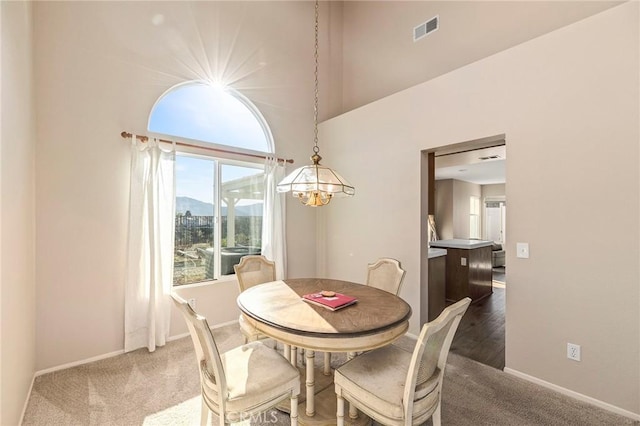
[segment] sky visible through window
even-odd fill
[[[176,197],[188,197],[212,204],[214,203],[213,193],[214,177],[213,162],[205,159],[181,155],[177,157],[176,166]],[[222,182],[226,182],[240,178],[257,174],[262,174],[264,170],[245,167],[233,167],[227,166],[221,168],[221,178]]]
[[[257,118],[247,106],[237,98],[223,89],[217,88],[211,85],[196,83],[179,86],[165,94],[157,103],[152,112],[149,124],[149,130],[160,133],[214,143],[265,152],[270,150],[263,130]]]
[[[205,83],[193,82],[176,87],[163,95],[155,105],[150,117],[148,129],[152,132],[264,152],[271,152],[265,133],[258,119],[245,103],[225,90]],[[176,196],[193,198],[213,205],[213,189],[214,181],[213,162],[186,156],[178,156],[176,163]],[[242,167],[223,167],[222,172],[222,182],[264,172],[262,170]]]

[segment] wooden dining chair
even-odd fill
[[[471,298],[466,298],[446,308],[434,321],[424,324],[412,352],[393,344],[365,353],[345,363],[335,371],[334,381],[337,398],[337,426],[344,426],[344,401],[346,400],[372,419],[385,425],[405,426],[422,424],[431,417],[434,426],[441,425],[441,392],[446,362],[452,340],[462,317],[471,302]]]
[[[262,255],[248,255],[242,257],[238,264],[233,266],[238,282],[240,292],[256,285],[276,280],[276,271],[275,262],[269,260]],[[239,318],[239,324],[245,340],[245,342],[268,338],[264,334],[260,333],[256,329],[246,322],[241,314]]]
[[[186,320],[194,346],[200,375],[202,404],[201,409],[201,425],[207,425],[210,411],[218,416],[220,425],[245,421],[263,412],[272,408],[285,399],[290,398],[290,410],[291,425],[297,425],[298,396],[300,391],[300,378],[299,371],[280,355],[257,340],[220,354],[213,335],[205,318],[197,314],[185,300],[173,294],[173,301]]]
[[[402,269],[399,261],[391,258],[381,258],[371,264],[368,264],[367,277],[365,284],[388,292],[398,296],[400,292],[401,286],[406,272]],[[325,356],[325,365],[331,362],[331,353]],[[350,356],[355,356],[355,353],[350,353]],[[325,366],[325,372],[328,370]]]
[[[240,292],[256,285],[276,280],[276,271],[275,262],[268,260],[264,255],[248,255],[242,257],[238,264],[233,266],[238,282]],[[239,316],[239,324],[246,343],[250,341],[269,338],[261,333],[245,321],[242,314]],[[288,345],[284,345],[284,351],[292,353],[287,357],[297,359],[297,348]],[[324,369],[325,373],[330,370],[330,359],[325,355],[325,365]],[[304,350],[300,348],[300,354],[304,356]],[[275,346],[277,349],[277,342]]]
[[[399,296],[400,291],[406,271],[403,270],[398,260],[390,258],[381,258],[371,264],[368,264],[368,268],[366,284],[386,291]]]
[[[268,260],[264,255],[247,255],[242,257],[237,265],[234,265],[234,269],[239,285],[241,292],[256,285],[277,280],[276,279],[276,269],[275,262]]]

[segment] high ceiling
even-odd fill
[[[489,1],[475,0],[471,1],[347,1],[343,3],[342,64],[343,109],[347,111],[442,75],[464,66],[581,20],[622,3],[618,1],[579,0],[563,1]],[[439,28],[414,43],[413,36],[414,27],[436,16],[439,18]]]
[[[347,39],[345,49],[348,57],[358,56],[357,63],[368,70],[369,79],[362,78],[363,70],[356,70],[348,59],[345,65],[344,103],[347,110],[447,73],[470,63],[568,25],[622,3],[621,1],[541,1],[414,1],[404,2],[355,2],[345,8],[345,21],[352,26],[346,28]],[[506,183],[506,145],[481,149],[476,148],[489,146],[492,141],[474,147],[472,143],[443,148],[436,153],[435,180],[454,179],[483,185]],[[441,26],[423,40],[415,42],[409,37],[412,23],[417,24],[437,15]],[[364,37],[361,26],[385,27],[386,31],[377,35],[367,31],[368,45],[380,46],[372,56],[366,56],[367,49],[357,49],[356,45],[350,46],[350,36],[360,40]],[[383,62],[377,59],[388,56],[402,58],[402,66]],[[354,78],[350,80],[349,71],[353,72]]]

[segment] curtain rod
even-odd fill
[[[223,149],[210,147],[206,147],[189,143],[177,141],[163,139],[157,138],[161,142],[175,144],[180,146],[191,147],[205,150],[225,153],[256,158],[267,159],[268,157],[263,155],[246,153]],[[136,139],[137,139],[144,143],[148,141],[149,137],[141,135],[136,135]],[[130,138],[134,135],[128,132],[124,131],[120,133],[122,138]],[[294,163],[294,159],[289,159],[277,158],[278,162]]]

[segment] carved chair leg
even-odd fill
[[[358,418],[358,411],[356,407],[353,403],[349,403],[349,415],[350,419],[354,420]],[[347,357],[348,360],[354,359],[357,355],[357,353],[355,352],[348,352]]]
[[[344,398],[340,395],[338,393],[337,398],[337,410],[336,414],[337,420],[337,426],[344,426]]]
[[[298,395],[292,395],[291,400],[290,418],[291,426],[297,426],[298,422]]]
[[[209,414],[209,409],[205,402],[203,397],[201,397],[201,426],[206,426],[208,422]]]
[[[432,425],[435,426],[441,426],[441,403],[439,403],[436,409],[432,415]]]

